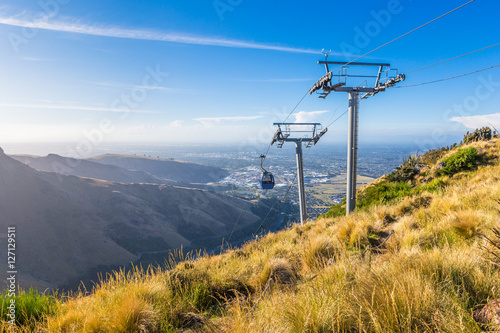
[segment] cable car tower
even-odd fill
[[[281,149],[285,142],[294,142],[296,146],[297,174],[298,180],[299,203],[300,209],[300,216],[301,226],[307,219],[306,200],[304,180],[303,165],[302,142],[306,143],[306,148],[316,144],[323,135],[327,132],[327,128],[321,130],[321,123],[275,123],[272,125],[279,126],[271,142],[272,145],[277,142],[277,147]]]
[[[358,137],[358,111],[359,99],[363,99],[383,91],[397,83],[405,80],[405,74],[397,74],[397,70],[390,68],[390,64],[386,63],[343,62],[332,61],[328,61],[328,53],[325,53],[325,61],[318,61],[318,64],[325,64],[326,74],[315,83],[309,91],[309,95],[319,90],[322,90],[317,97],[325,99],[331,92],[347,92],[349,96],[348,142],[347,171],[346,212],[346,216],[355,209],[356,201],[356,184]],[[355,70],[353,74],[348,74],[348,70],[350,66],[359,67],[378,67],[378,71],[377,75],[366,75]],[[361,81],[359,85],[355,86],[347,86],[347,80],[350,78],[356,78]],[[338,65],[339,70],[336,75],[329,69],[329,65]],[[375,83],[370,87],[367,80],[371,78],[375,79]],[[336,82],[332,82],[334,77],[337,78]],[[359,93],[364,93],[360,98]],[[383,78],[381,74],[385,74]]]

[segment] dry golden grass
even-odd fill
[[[37,325],[44,332],[196,332],[481,332],[481,327],[473,320],[473,312],[491,300],[500,297],[500,273],[497,267],[485,260],[480,245],[485,243],[478,233],[489,234],[492,227],[498,226],[500,203],[500,165],[496,162],[447,180],[445,189],[437,192],[425,192],[389,205],[382,205],[334,219],[323,218],[273,234],[217,256],[207,256],[179,264],[171,270],[145,271],[138,269],[129,274],[117,273],[111,281],[99,285],[88,297],[81,294],[59,301],[59,311]],[[494,144],[474,143],[477,147],[486,147],[486,153],[493,162],[499,156],[498,141]]]

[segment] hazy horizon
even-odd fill
[[[234,144],[212,143],[166,143],[154,142],[150,143],[112,142],[104,143],[97,145],[80,145],[77,143],[51,142],[43,143],[38,142],[36,143],[0,143],[0,148],[2,148],[7,155],[22,155],[45,156],[49,154],[57,154],[65,157],[86,158],[108,153],[113,154],[157,154],[161,151],[161,158],[169,158],[168,152],[176,153],[183,152],[222,152],[226,150],[233,151],[237,151],[249,153],[254,152],[258,155],[267,151],[268,143],[254,145],[247,143]],[[367,150],[379,148],[392,147],[397,148],[402,147],[409,151],[418,152],[423,152],[428,150],[445,146],[451,145],[460,141],[461,137],[456,140],[451,139],[447,141],[436,142],[425,138],[405,141],[379,141],[359,142],[359,149]],[[315,146],[311,147],[312,151],[324,152],[330,147],[340,151],[347,150],[347,142],[321,142]],[[270,150],[270,154],[279,151],[293,150],[292,145],[280,149],[273,145]]]

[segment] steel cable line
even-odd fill
[[[292,182],[289,186],[282,201],[277,199],[273,204],[264,218],[263,221],[256,230],[253,234],[256,234],[258,230],[262,228],[263,225],[269,216],[272,210],[278,202],[279,200],[283,205],[288,195],[291,188],[294,184],[297,177],[297,173],[295,173],[294,178]],[[242,210],[239,215],[232,230],[228,239],[226,242],[230,245],[230,241],[238,223],[243,212],[243,210]],[[304,156],[307,156],[307,152],[306,155]]]
[[[335,116],[338,110],[348,99],[348,97],[346,97],[335,109],[333,114],[329,121],[333,121],[332,120]],[[327,125],[326,127],[328,127]]]
[[[467,2],[446,13],[441,15],[426,23],[421,25],[420,26],[409,31],[398,37],[393,39],[390,41],[385,43],[366,53],[350,61],[343,65],[344,66],[346,66],[382,48],[408,35],[434,22],[448,15],[469,4],[475,1],[476,0],[471,0]],[[342,66],[340,66],[335,69],[332,72],[336,70],[341,68]]]
[[[282,200],[279,200],[277,199],[268,212],[263,221],[259,226],[254,233],[255,234],[257,233],[259,229],[261,229],[264,224],[270,213],[274,207],[278,202],[278,200],[281,204],[280,209],[280,211],[282,206],[285,202],[287,197],[290,192],[291,188],[295,185],[295,182],[297,178],[297,170],[294,175],[293,181],[290,184]],[[304,158],[307,157],[308,153],[310,152],[310,148],[309,148],[304,156]]]
[[[304,95],[290,112],[287,116],[283,121],[283,122],[287,122],[286,121],[294,112],[302,102],[308,94],[308,92],[307,91]],[[272,144],[269,144],[265,154],[262,155],[266,157],[270,149],[271,145]]]
[[[349,107],[348,109],[334,120],[329,123],[325,128],[327,128],[337,121],[349,111]],[[335,114],[336,112],[345,101],[349,99],[349,97],[348,97],[343,100],[342,104],[339,105],[335,111]],[[330,120],[334,119],[333,118],[333,116],[332,116]],[[360,86],[359,84],[358,87]]]
[[[308,94],[308,90],[292,110],[287,116],[284,120],[283,122],[287,122],[286,121],[294,112],[301,103],[305,98]]]
[[[333,124],[346,114],[349,110],[348,108],[346,111],[336,118],[336,119],[326,126],[326,128],[327,128]]]
[[[228,238],[227,243],[229,244],[231,243],[229,243],[236,228],[236,226],[237,226],[243,212],[243,209],[241,209],[240,213],[236,221],[230,234]]]
[[[291,188],[294,184],[297,177],[297,173],[295,173],[294,178],[292,182],[288,187],[287,191],[286,191],[285,195],[282,200],[277,199],[271,207],[260,225],[259,226],[255,231],[254,234],[258,234],[257,233],[263,226],[268,217],[272,210],[276,205],[279,201],[281,203],[280,207],[280,211],[283,204],[284,204],[287,198]]]
[[[304,95],[295,106],[287,116],[284,120],[283,122],[287,122],[286,121],[294,112],[302,102],[308,94],[308,92],[307,91]],[[266,157],[272,145],[271,143],[270,143],[267,148],[265,154],[260,155],[263,156]]]
[[[396,86],[392,88],[403,88],[412,87],[430,84],[445,81],[470,75],[477,73],[495,68],[500,66],[500,64],[498,64],[485,68],[481,69],[471,72],[458,75],[446,78],[420,83],[408,85],[400,86]]]
[[[455,59],[465,56],[493,47],[500,45],[500,43],[496,43],[491,45],[490,45],[473,51],[465,53],[461,55],[456,56],[448,59],[437,62],[433,64],[428,65],[417,69],[406,72],[404,73],[407,74],[412,73],[438,65]]]

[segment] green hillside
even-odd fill
[[[355,212],[346,217],[343,205],[333,206],[329,213],[315,221],[272,234],[220,255],[201,257],[191,261],[188,255],[183,262],[161,269],[137,270],[129,274],[116,273],[114,279],[102,284],[89,293],[83,291],[68,298],[47,295],[36,297],[27,293],[17,298],[19,331],[72,332],[482,332],[490,325],[480,311],[489,302],[500,297],[500,234],[494,230],[499,227],[500,197],[500,140],[490,134],[466,137],[463,144],[431,151],[421,156],[411,156],[394,172],[361,189],[359,193],[359,206]],[[9,331],[10,326],[4,322],[4,331]]]

